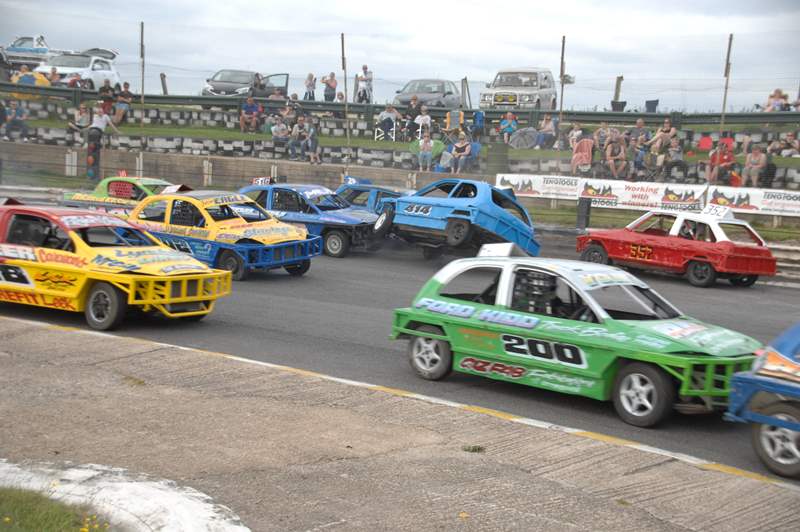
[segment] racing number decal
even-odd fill
[[[8,284],[32,286],[32,283],[23,269],[17,266],[5,264],[0,264],[0,283]]]
[[[501,336],[506,354],[533,358],[546,361],[579,367],[586,367],[586,362],[584,354],[581,349],[574,345],[551,342],[535,339],[526,339],[521,337],[505,334]]]
[[[653,252],[652,247],[646,245],[634,244],[630,244],[630,258],[648,261],[652,260]]]
[[[408,214],[429,215],[431,211],[431,206],[423,205],[409,204],[403,211]]]

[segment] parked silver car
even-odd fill
[[[498,72],[493,82],[486,85],[488,91],[481,93],[480,108],[485,109],[505,109],[509,110],[522,109],[556,109],[556,87],[552,73],[549,69],[533,67],[503,69]]]
[[[408,105],[412,96],[416,96],[420,104],[430,107],[442,107],[450,109],[457,108],[461,103],[461,95],[453,82],[447,80],[437,79],[416,79],[408,82],[402,89],[397,91],[397,95],[394,100],[394,105],[404,106]]]

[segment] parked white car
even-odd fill
[[[100,89],[106,79],[110,80],[112,86],[118,91],[121,87],[121,79],[114,66],[113,61],[117,55],[115,51],[95,48],[81,53],[73,53],[58,55],[47,60],[34,70],[47,76],[54,66],[64,83],[75,74],[79,75],[83,87],[90,90]]]
[[[503,69],[498,72],[493,82],[486,85],[489,90],[481,93],[479,108],[486,109],[499,109],[512,111],[522,109],[556,109],[556,87],[552,73],[549,69],[533,67]]]

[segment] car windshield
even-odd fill
[[[91,247],[122,247],[127,246],[136,247],[157,245],[157,242],[140,230],[130,227],[93,226],[91,227],[80,228],[75,230],[82,240]]]
[[[430,80],[417,80],[409,82],[402,90],[401,93],[444,93],[444,85],[442,82]]]
[[[253,222],[269,220],[270,215],[254,203],[231,203],[233,204],[216,205],[207,207],[206,212],[216,221],[222,221],[240,218],[248,222]]]
[[[245,71],[223,70],[216,73],[212,79],[214,81],[246,84],[250,83],[253,78],[253,73]]]
[[[334,210],[346,208],[351,205],[341,197],[334,193],[329,194],[322,194],[310,197],[306,196],[307,200],[317,206],[321,210]]]
[[[741,244],[759,245],[758,246],[764,245],[763,242],[748,226],[740,224],[724,223],[720,223],[719,226],[723,231],[730,241]]]
[[[644,288],[634,285],[618,284],[609,286],[602,286],[589,291],[590,296],[602,307],[611,318],[622,320],[648,320],[669,319],[677,317],[681,314],[672,305],[648,288]]]
[[[88,68],[90,63],[90,57],[81,55],[63,55],[61,56],[57,56],[48,60],[47,63],[50,66],[72,68]]]
[[[513,72],[500,72],[496,77],[491,86],[495,88],[504,87],[523,87],[534,88],[538,87],[538,75],[535,73]]]

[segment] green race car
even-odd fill
[[[61,203],[65,206],[87,208],[117,214],[126,214],[143,199],[152,195],[164,193],[171,193],[192,190],[184,185],[175,185],[162,179],[139,177],[115,176],[103,179],[92,192],[66,192]]]
[[[409,308],[395,309],[392,339],[409,338],[408,352],[411,366],[423,379],[440,380],[452,370],[612,402],[619,416],[629,424],[648,428],[664,420],[675,409],[685,413],[701,413],[723,408],[727,403],[731,375],[750,368],[761,343],[747,336],[686,316],[636,277],[615,267],[575,261],[514,256],[516,251],[512,244],[485,244],[478,257],[452,261],[424,285]]]

